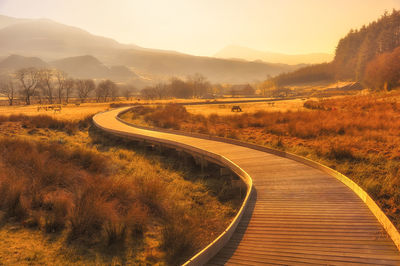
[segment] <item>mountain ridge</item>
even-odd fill
[[[66,25],[46,19],[15,19],[8,17],[1,17],[10,25],[0,28],[0,57],[16,54],[28,57],[38,57],[47,62],[59,60],[63,58],[87,55],[93,56],[108,67],[113,66],[126,66],[124,72],[131,70],[136,73],[140,73],[155,82],[168,79],[174,76],[183,77],[197,73],[203,74],[212,82],[225,82],[234,83],[251,82],[264,79],[270,75],[275,75],[297,69],[301,66],[260,62],[249,62],[241,60],[234,60],[200,56],[195,56],[172,51],[167,51],[140,47],[132,44],[122,44],[110,38],[94,35],[80,28]]]
[[[266,52],[242,46],[234,45],[228,45],[216,53],[214,57],[218,58],[231,59],[239,59],[244,60],[255,61],[260,60],[264,62],[275,63],[280,63],[293,65],[294,64],[314,64],[319,63],[328,62],[333,60],[333,55],[326,53],[320,53],[298,54],[290,54],[270,52]]]

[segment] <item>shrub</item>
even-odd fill
[[[7,217],[12,217],[18,220],[22,220],[27,216],[28,212],[26,204],[23,200],[24,186],[21,182],[16,181],[12,182],[1,182],[0,192],[2,193],[2,200],[1,207],[6,213]]]
[[[71,196],[67,193],[63,191],[55,191],[46,195],[43,201],[43,208],[45,209],[44,214],[44,221],[43,228],[47,233],[52,233],[60,231],[65,228],[67,216],[70,211],[71,207]]]
[[[342,145],[338,145],[334,144],[336,145],[331,145],[331,146],[327,155],[328,158],[340,161],[347,160],[354,160],[355,158],[355,157],[352,152],[348,147],[340,146]]]
[[[131,208],[128,213],[125,219],[126,219],[126,223],[128,227],[133,238],[133,239],[137,239],[143,237],[144,232],[147,230],[148,214],[146,209],[142,206],[137,203],[135,203]]]
[[[69,233],[69,239],[75,239],[84,236],[90,237],[95,233],[100,233],[106,216],[104,208],[105,202],[106,202],[93,183],[92,184],[88,184],[79,192],[75,196],[73,200],[73,206],[71,212],[69,216],[69,221],[71,225],[71,229]]]
[[[116,108],[121,107],[132,106],[136,104],[135,102],[135,104],[129,103],[123,103],[120,102],[116,103],[111,103],[109,104],[110,108]]]
[[[108,213],[107,219],[103,226],[103,230],[105,234],[106,238],[106,241],[108,246],[116,244],[123,244],[125,241],[127,229],[127,226],[125,222],[116,215],[112,215],[112,214],[108,212],[107,215]]]
[[[195,230],[192,224],[180,213],[172,217],[170,221],[167,221],[162,230],[162,247],[166,252],[169,263],[174,265],[182,263],[179,259],[184,258],[193,253],[196,249],[195,241],[196,237],[197,230]]]
[[[137,189],[137,198],[143,205],[147,206],[150,211],[157,214],[163,214],[164,210],[163,207],[163,203],[167,200],[166,198],[167,194],[165,185],[152,175],[148,173],[148,175],[141,177],[137,177],[135,180],[135,186]]]
[[[325,110],[325,109],[322,103],[314,100],[308,100],[304,102],[303,107],[307,108],[308,109],[313,109],[313,110],[317,109],[321,110]]]
[[[69,156],[69,158],[75,162],[75,163],[80,165],[85,169],[91,172],[96,173],[100,173],[105,174],[107,173],[109,169],[107,161],[110,159],[94,151],[79,147],[81,148],[77,148],[73,149]]]

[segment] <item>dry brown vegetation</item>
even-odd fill
[[[78,121],[65,121],[46,116],[14,115],[0,118],[0,216],[2,223],[0,234],[16,241],[0,247],[0,258],[7,258],[6,262],[12,264],[54,264],[123,264],[127,263],[174,264],[182,262],[211,241],[226,228],[240,203],[237,191],[231,187],[229,179],[215,176],[215,169],[210,169],[205,177],[194,164],[183,165],[178,157],[171,151],[164,151],[164,155],[151,152],[146,148],[105,135],[90,126],[91,117]],[[33,244],[24,253],[34,252],[35,256],[17,257],[6,252],[26,243],[15,236],[22,235],[31,242],[36,241],[25,236],[42,231],[39,242],[51,241],[51,245]],[[9,227],[14,226],[15,233],[10,233]],[[47,253],[43,246],[51,247]]]
[[[295,111],[281,112],[268,112],[261,110],[254,113],[223,115],[212,114],[207,116],[187,112],[183,106],[171,105],[155,108],[143,107],[135,109],[131,112],[123,115],[124,119],[152,126],[191,131],[225,137],[238,139],[292,152],[321,162],[350,177],[371,195],[397,227],[400,228],[400,114],[399,93],[394,92],[389,94],[375,94],[363,96],[355,96],[317,101],[307,101],[304,105],[307,109]]]

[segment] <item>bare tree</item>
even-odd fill
[[[272,78],[269,78],[260,84],[259,85],[260,92],[262,96],[272,96],[273,92],[276,88],[275,82],[274,82]]]
[[[14,102],[14,99],[16,94],[16,90],[14,82],[9,76],[4,76],[0,78],[0,92],[4,94],[7,98],[10,106],[12,106]]]
[[[105,96],[106,92],[104,87],[100,85],[102,83],[98,84],[95,90],[96,102],[100,102],[101,100],[105,98]]]
[[[39,72],[37,69],[33,68],[24,68],[17,71],[16,75],[17,81],[18,79],[22,86],[22,92],[25,98],[25,101],[27,105],[31,105],[31,98],[35,93],[38,86],[39,81],[40,77]]]
[[[125,89],[123,92],[123,96],[125,97],[126,101],[129,101],[131,98],[131,91],[129,89]]]
[[[161,82],[155,85],[153,89],[154,89],[154,93],[157,95],[158,99],[162,99],[167,97],[168,91],[167,85],[165,83],[161,83]]]
[[[221,95],[223,92],[223,88],[221,84],[215,84],[213,85],[212,85],[211,89],[211,93],[214,95]]]
[[[183,81],[183,80],[173,77],[170,81],[170,83],[168,87],[169,94],[175,97],[180,98],[188,98],[193,97],[193,92],[191,91],[191,87],[188,83]]]
[[[210,84],[204,76],[198,73],[188,77],[188,82],[192,88],[192,96],[193,98],[197,98],[202,96],[205,95],[210,88],[211,86]]]
[[[113,85],[111,87],[111,97],[112,101],[116,101],[118,97],[119,92],[119,88],[117,84],[113,82],[112,83]]]
[[[67,74],[64,72],[60,71],[56,71],[55,74],[56,80],[57,94],[59,105],[60,103],[61,105],[64,92],[66,89],[67,78]]]
[[[141,94],[144,98],[149,99],[153,99],[157,98],[157,95],[154,89],[154,87],[148,86],[146,87],[141,90]]]
[[[54,83],[54,77],[55,71],[50,69],[42,69],[39,74],[40,78],[39,85],[43,94],[43,96],[47,98],[48,102],[51,104],[53,103],[53,99]]]
[[[115,100],[117,95],[118,90],[117,86],[113,81],[109,80],[105,80],[101,82],[100,82],[98,86],[97,85],[96,93],[97,101],[101,101],[101,97],[105,103],[109,97]]]
[[[76,86],[78,94],[78,96],[83,104],[84,101],[85,102],[89,95],[96,87],[94,81],[91,79],[84,79],[86,80],[78,79],[80,80],[76,80]]]
[[[73,92],[76,83],[74,79],[70,78],[69,78],[64,81],[65,96],[65,102],[68,103],[70,97]]]

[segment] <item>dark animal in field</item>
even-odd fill
[[[233,106],[231,110],[233,112],[242,112],[242,110],[240,106]]]
[[[57,106],[59,107],[54,107],[53,110],[55,114],[57,112],[61,113],[61,106]]]

